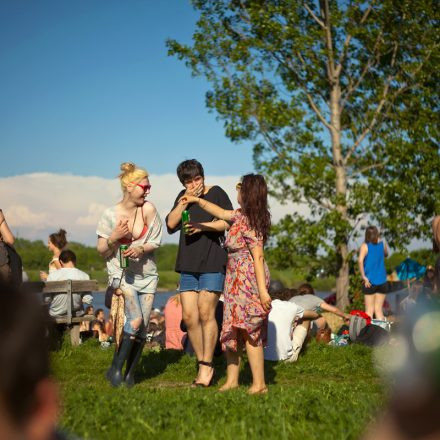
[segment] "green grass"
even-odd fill
[[[357,439],[385,401],[384,388],[372,366],[371,349],[362,346],[334,347],[319,345],[312,342],[304,355],[294,364],[265,362],[265,370],[270,392],[264,396],[247,396],[246,390],[251,380],[249,367],[245,361],[241,373],[242,387],[226,393],[218,393],[217,388],[225,381],[225,366],[223,358],[216,359],[217,384],[207,389],[192,389],[188,386],[195,374],[195,359],[174,351],[145,351],[138,368],[138,382],[134,388],[112,388],[103,377],[111,361],[113,349],[101,350],[95,341],[89,341],[84,345],[74,348],[65,343],[61,349],[53,354],[54,373],[60,384],[64,409],[60,424],[65,430],[87,439],[133,439],[157,436],[161,439],[232,439],[269,438],[290,439],[294,438],[315,439]]]

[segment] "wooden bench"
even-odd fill
[[[67,281],[33,282],[27,282],[23,283],[23,287],[30,292],[41,293],[46,295],[67,294],[67,315],[53,318],[57,324],[66,325],[69,331],[72,345],[79,345],[80,341],[80,323],[86,321],[92,321],[95,317],[92,315],[75,316],[75,312],[73,312],[73,294],[90,294],[98,292],[98,282],[95,280],[86,281],[66,280]]]

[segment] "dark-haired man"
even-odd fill
[[[12,286],[0,282],[0,340],[2,341],[0,355],[0,439],[54,440],[64,438],[57,433],[55,429],[59,407],[57,386],[49,376],[49,355],[48,342],[46,338],[48,319],[36,296]]]
[[[59,256],[59,260],[61,268],[52,272],[48,276],[47,281],[83,280],[89,280],[90,278],[88,274],[76,268],[76,256],[74,252],[70,250],[63,250]],[[66,315],[67,313],[67,294],[58,294],[45,298],[50,302],[49,307],[49,314],[54,317]],[[83,312],[83,303],[91,304],[93,296],[89,295],[73,294],[73,312]]]
[[[188,331],[188,335],[198,360],[199,366],[199,372],[193,384],[207,387],[211,382],[213,375],[212,361],[214,350],[218,336],[218,330],[215,318],[215,311],[219,296],[223,290],[227,259],[227,252],[222,246],[224,238],[224,232],[229,226],[225,221],[216,219],[200,208],[197,204],[183,205],[178,203],[183,195],[194,195],[216,204],[227,210],[232,210],[232,204],[225,191],[218,186],[206,186],[203,167],[196,159],[181,162],[177,168],[177,175],[184,188],[177,196],[173,208],[166,218],[167,229],[170,234],[180,231],[179,246],[175,269],[180,275],[180,287],[183,319]],[[181,217],[184,210],[190,211],[190,222],[184,230],[181,224]]]

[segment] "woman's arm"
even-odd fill
[[[371,284],[367,277],[366,277],[364,269],[364,260],[368,252],[368,248],[366,244],[364,243],[363,243],[360,248],[358,260],[359,269],[362,279],[366,288],[371,287]]]
[[[196,203],[203,209],[210,214],[219,219],[227,221],[230,221],[234,212],[233,210],[226,210],[215,204],[204,199],[197,197],[188,195],[184,195],[179,199],[179,204],[186,206],[191,203]]]
[[[60,267],[62,267],[58,258],[51,260],[51,264],[53,264],[53,265],[57,270],[62,268]]]
[[[4,215],[1,209],[0,210],[0,236],[4,242],[10,245],[14,244],[15,239],[7,223]]]
[[[97,247],[98,252],[102,257],[107,258],[115,254],[119,246],[118,241],[121,238],[125,236],[129,233],[128,223],[128,219],[124,220],[119,220],[118,224],[112,231],[109,237],[105,238],[101,236],[98,236]]]
[[[189,222],[187,225],[188,235],[192,235],[196,233],[205,232],[222,232],[229,229],[230,225],[224,220],[214,220],[216,221],[199,223],[193,222]]]
[[[249,249],[253,258],[255,272],[257,283],[258,291],[260,296],[260,300],[263,307],[266,312],[269,312],[271,307],[271,298],[267,291],[265,279],[264,262],[264,253],[262,245],[258,245]]]

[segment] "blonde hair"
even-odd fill
[[[121,172],[118,177],[120,181],[122,191],[125,193],[128,185],[131,183],[137,183],[149,176],[148,172],[144,169],[136,166],[133,162],[125,162],[120,165]]]

